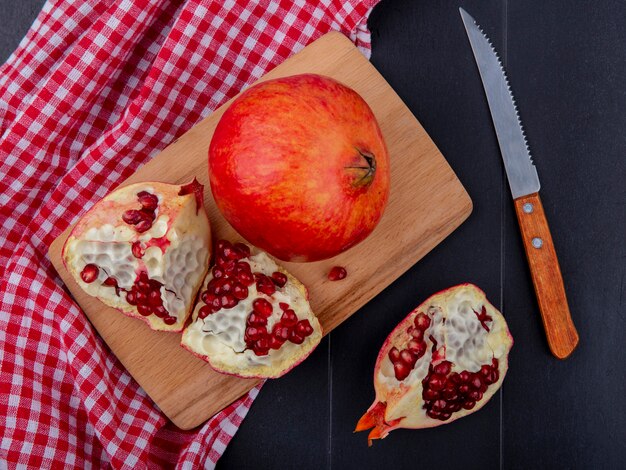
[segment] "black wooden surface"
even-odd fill
[[[325,339],[309,360],[282,379],[268,382],[220,462],[220,469],[325,468],[392,468],[625,469],[626,453],[626,338],[624,296],[626,184],[626,7],[625,1],[511,1],[385,0],[373,12],[369,22],[373,35],[373,63],[406,102],[440,148],[472,197],[475,209],[469,220],[419,263]],[[372,371],[377,352],[388,333],[410,310],[433,292],[464,281],[475,282],[504,313],[515,339],[508,375],[501,392],[480,412],[449,425],[429,430],[397,431],[368,450],[365,434],[352,434],[353,426],[373,400]],[[574,321],[579,329],[580,345],[571,358],[561,363],[549,355],[486,101],[458,12],[461,5],[484,27],[504,60],[519,107],[542,184],[541,194],[558,252]],[[42,0],[0,0],[0,62],[6,59],[37,14]]]

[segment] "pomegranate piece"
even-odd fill
[[[247,377],[279,377],[306,358],[322,339],[321,326],[310,308],[305,287],[281,268],[263,252],[252,255],[249,247],[241,243],[233,244],[225,240],[219,240],[215,247],[215,266],[205,280],[205,289],[200,296],[200,301],[193,314],[193,321],[183,333],[182,346],[209,363],[215,369],[221,372]]]
[[[374,372],[374,386],[377,398],[357,424],[356,431],[371,430],[368,437],[370,445],[372,440],[386,437],[394,429],[403,428],[414,429],[432,427],[453,421],[481,409],[500,387],[508,367],[508,355],[513,343],[504,317],[486,298],[485,293],[472,284],[463,284],[435,294],[409,314],[389,335],[379,353]]]
[[[347,277],[347,272],[345,268],[340,266],[334,266],[330,271],[328,275],[328,279],[332,281],[338,281],[343,279]]]
[[[156,330],[181,331],[193,308],[193,302],[206,274],[210,252],[210,227],[205,211],[196,212],[196,194],[180,195],[181,186],[152,182],[130,185],[112,192],[96,204],[76,224],[63,248],[63,260],[68,270],[87,293],[127,315],[140,319]],[[227,298],[228,306],[233,302]],[[181,285],[179,279],[186,280]]]

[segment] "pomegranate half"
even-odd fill
[[[192,322],[184,331],[181,344],[195,355],[206,361],[217,371],[244,377],[276,378],[283,375],[307,357],[319,343],[322,337],[322,329],[308,302],[307,290],[296,278],[279,266],[264,251],[252,255],[248,246],[242,243],[233,244],[221,239],[216,245],[214,266],[207,277],[198,304],[193,313]]]
[[[375,228],[382,216],[388,200],[390,180],[389,159],[382,133],[370,107],[356,91],[328,77],[310,74],[303,74],[264,81],[248,89],[232,102],[219,121],[211,141],[209,151],[209,173],[211,189],[217,205],[228,222],[249,242],[281,260],[306,262],[330,258],[364,240]]]
[[[372,440],[386,437],[390,431],[400,428],[428,428],[448,423],[481,409],[501,386],[508,368],[508,355],[513,342],[504,317],[487,299],[483,291],[471,284],[463,284],[440,292],[430,297],[407,316],[389,335],[379,353],[374,370],[374,384],[376,395],[374,402],[357,424],[356,431],[372,429],[368,437],[370,445]]]
[[[129,316],[142,319],[154,330],[181,331],[193,307],[193,302],[206,274],[210,253],[210,229],[208,219],[203,207],[203,187],[196,180],[184,186],[155,182],[148,182],[133,184],[112,192],[92,207],[76,224],[62,250],[64,264],[81,288],[90,295]]]

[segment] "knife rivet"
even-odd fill
[[[543,240],[541,238],[537,237],[536,237],[532,239],[532,243],[533,247],[537,249],[541,248],[543,244]]]
[[[525,203],[523,206],[523,211],[526,213],[532,213],[533,211],[533,204],[531,203]]]

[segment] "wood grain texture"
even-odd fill
[[[440,242],[468,217],[472,209],[471,200],[442,155],[413,115],[382,77],[346,38],[338,33],[330,33],[313,43],[266,75],[262,80],[301,73],[317,73],[330,76],[352,87],[365,98],[379,121],[391,157],[391,192],[388,206],[379,225],[365,241],[333,259],[307,264],[281,263],[309,287],[312,306],[327,333],[364,305]],[[55,240],[49,250],[51,260],[67,286],[107,344],[146,392],[176,425],[185,429],[193,428],[242,395],[259,381],[217,374],[205,363],[179,347],[180,335],[152,331],[142,322],[124,316],[85,294],[73,280],[62,264],[61,249],[69,233],[69,228]],[[205,202],[214,238],[238,239],[237,234],[217,210],[209,189],[207,165],[208,146],[215,127],[227,104],[199,123],[140,169],[122,184],[154,180],[182,183],[197,177],[205,186]],[[326,274],[336,264],[345,266],[349,273],[345,281],[328,282]]]
[[[523,242],[530,268],[532,278],[549,346],[553,355],[560,359],[566,359],[578,345],[579,337],[571,317],[559,264],[554,245],[541,201],[538,192],[515,200],[515,207],[522,235]]]

